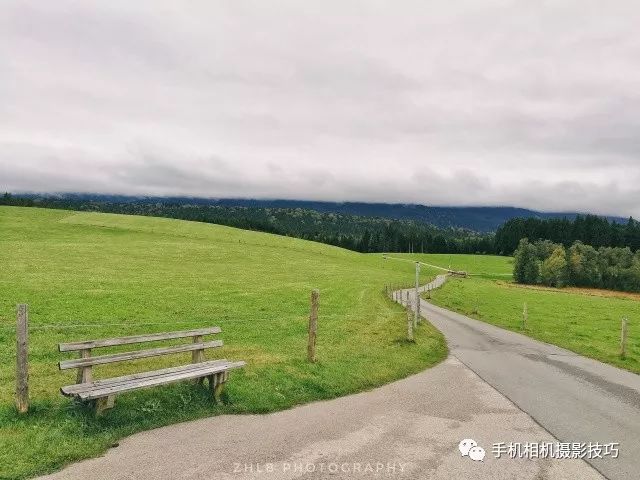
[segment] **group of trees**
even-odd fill
[[[443,229],[418,221],[359,216],[346,214],[321,212],[304,208],[275,208],[211,205],[191,202],[175,201],[162,202],[134,199],[119,201],[100,201],[70,197],[19,197],[6,194],[0,197],[0,204],[101,212],[173,218],[217,224],[295,237],[329,244],[361,252],[467,253],[493,253],[493,237],[461,229]]]
[[[568,248],[576,241],[598,248],[603,247],[628,247],[634,252],[640,250],[640,223],[632,218],[625,223],[616,223],[605,218],[592,215],[583,216],[579,215],[575,219],[561,218],[544,219],[532,218],[516,218],[509,220],[499,227],[495,236],[495,250],[497,254],[510,255],[516,250],[521,239],[526,238],[532,241],[544,239],[561,244]]]
[[[525,238],[520,241],[514,255],[514,278],[518,283],[539,284],[556,287],[572,286],[600,288],[634,292],[640,292],[640,251],[633,252],[629,247],[601,247],[597,249],[576,240],[568,249],[562,243],[555,243],[548,240],[539,240],[533,243]]]

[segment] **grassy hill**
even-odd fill
[[[403,342],[406,320],[404,312],[381,295],[384,283],[412,283],[413,266],[408,263],[383,261],[379,255],[364,255],[317,243],[218,226],[165,219],[0,206],[0,460],[0,479],[24,478],[57,468],[68,462],[100,454],[120,437],[140,430],[184,420],[223,413],[267,412],[314,400],[330,398],[373,387],[419,371],[440,361],[447,353],[442,336],[429,325],[419,327],[416,345]],[[118,396],[116,408],[103,418],[95,419],[58,394],[61,386],[74,382],[74,371],[59,372],[56,363],[63,357],[56,351],[59,342],[193,328],[220,325],[225,345],[215,356],[248,361],[246,370],[233,373],[228,388],[230,405],[214,406],[205,390],[186,383]],[[15,347],[15,304],[30,304],[30,382],[32,409],[28,415],[19,417],[13,407]],[[305,362],[309,294],[312,287],[321,289],[317,365]],[[189,354],[137,361],[136,370],[153,369],[189,361]],[[128,373],[134,366],[112,365],[95,368],[95,378]]]

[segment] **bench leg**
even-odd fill
[[[105,411],[110,409],[114,407],[115,403],[115,395],[99,398],[95,400],[94,407],[95,416],[98,417],[104,414]]]
[[[208,376],[209,386],[210,390],[213,396],[216,403],[221,403],[221,397],[227,377],[225,372],[224,372]]]

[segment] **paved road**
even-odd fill
[[[423,300],[421,304],[421,311],[445,336],[452,354],[487,382],[535,419],[538,423],[563,442],[620,442],[619,458],[597,459],[589,462],[610,480],[637,480],[640,476],[640,376],[578,355],[572,352],[439,308]]]
[[[553,437],[504,397],[452,356],[444,362],[421,373],[371,391],[267,415],[219,416],[145,432],[127,438],[103,457],[78,463],[46,478],[50,480],[95,480],[296,479],[361,479],[512,480],[602,480],[601,475],[581,460],[526,460],[494,457],[491,452],[492,441],[507,439],[519,442],[554,441]],[[487,457],[480,463],[459,455],[458,444],[464,438],[473,438],[487,450]]]

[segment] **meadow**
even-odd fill
[[[406,314],[383,295],[383,286],[388,283],[411,285],[414,265],[297,239],[179,220],[0,206],[0,433],[0,479],[26,478],[56,469],[70,462],[100,454],[124,436],[138,431],[185,420],[226,413],[265,413],[308,402],[365,390],[422,370],[442,360],[447,352],[443,336],[427,323],[419,327],[415,343],[405,342]],[[63,342],[220,325],[225,346],[206,357],[246,360],[247,368],[232,373],[227,389],[227,404],[214,405],[206,389],[185,383],[119,395],[115,409],[99,419],[60,395],[59,387],[76,382],[74,371],[58,371],[57,361],[70,357],[58,353],[56,344]],[[14,411],[15,351],[15,308],[18,303],[30,304],[30,378],[31,410],[24,416]],[[190,362],[189,353],[94,368],[95,379]],[[310,291],[314,288],[320,289],[320,310],[318,334],[318,363],[306,363],[306,333]],[[423,269],[424,280],[436,272]]]
[[[508,280],[512,278],[513,262],[513,257],[486,255],[458,254],[420,254],[390,253],[385,255],[391,258],[389,261],[395,263],[393,259],[397,259],[414,262],[418,261],[444,269],[449,269],[457,271],[465,271],[469,273],[474,277]],[[427,277],[435,273],[443,273],[442,271],[427,267],[422,266],[420,271],[424,271]]]
[[[456,254],[424,254],[410,256],[422,262],[458,271],[465,271],[475,277],[505,279],[509,279],[512,277],[513,263],[513,257],[486,255]]]

